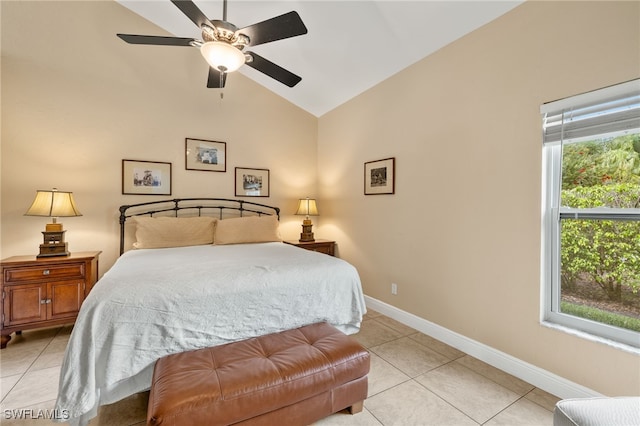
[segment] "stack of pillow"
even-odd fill
[[[232,218],[221,220],[211,217],[136,217],[136,241],[133,245],[134,248],[141,249],[177,247],[211,244],[221,245],[245,243],[256,243],[282,241],[278,227],[279,223],[276,216],[263,215]]]

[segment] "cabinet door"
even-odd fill
[[[47,286],[44,284],[33,284],[31,285],[9,286],[4,287],[5,294],[4,307],[4,326],[11,326],[46,320],[47,318]]]
[[[49,283],[48,293],[50,301],[48,305],[49,312],[48,319],[57,319],[69,317],[75,317],[78,313],[84,297],[84,281],[72,280],[74,281],[62,281]]]

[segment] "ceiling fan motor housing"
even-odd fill
[[[234,25],[228,22],[219,20],[211,20],[213,27],[205,24],[202,25],[202,37],[205,42],[212,41],[221,41],[229,43],[242,50],[247,45],[250,43],[249,37],[243,34],[238,32],[238,28]]]

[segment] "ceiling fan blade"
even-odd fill
[[[252,59],[251,61],[247,61],[245,64],[284,84],[289,87],[293,87],[301,81],[301,77],[298,76],[272,62],[252,52],[246,52],[246,54],[250,55]]]
[[[132,44],[157,45],[186,46],[192,46],[191,43],[196,39],[190,38],[171,37],[157,36],[140,35],[124,34],[117,34],[117,36],[126,42]]]
[[[293,11],[261,22],[260,22],[238,30],[238,32],[247,35],[250,39],[248,46],[253,46],[301,35],[306,34],[308,31],[297,12]]]
[[[208,88],[224,88],[226,81],[227,73],[221,73],[213,67],[210,67],[209,70],[207,85]],[[220,79],[222,75],[222,80]]]
[[[202,28],[203,23],[213,28],[213,26],[210,21],[196,5],[190,0],[171,0],[172,3],[177,7],[191,20],[199,27],[197,28]]]

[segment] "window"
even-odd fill
[[[543,267],[544,321],[640,348],[640,79],[546,104],[540,108],[543,115]]]

